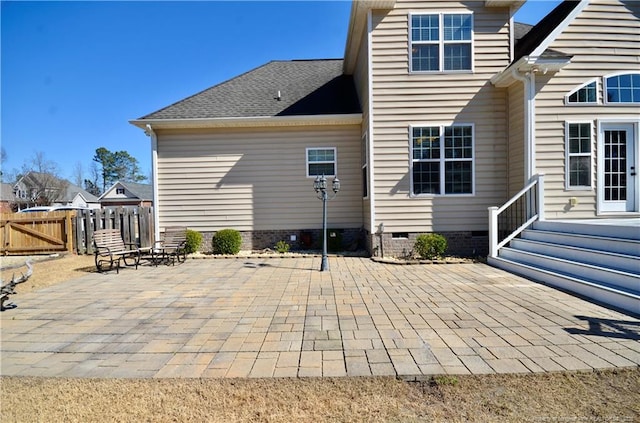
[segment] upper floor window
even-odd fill
[[[605,78],[605,84],[606,102],[611,103],[640,103],[640,73],[630,73]]]
[[[597,85],[596,80],[575,90],[567,96],[567,103],[574,104],[578,104],[597,103]]]
[[[428,194],[437,194],[473,194],[473,125],[455,125],[453,126],[439,126],[411,127],[411,191],[413,195]]]
[[[412,72],[463,71],[472,69],[472,49],[473,15],[466,12],[466,14],[424,14],[410,16],[410,67]]]
[[[323,176],[336,176],[336,147],[330,148],[306,148],[307,162],[307,177]]]
[[[116,194],[125,194],[125,189],[123,188],[116,188]]]

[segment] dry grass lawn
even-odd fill
[[[99,379],[30,378],[0,377],[0,422],[99,422],[107,421],[130,422],[309,422],[416,422],[420,421],[449,422],[640,422],[640,370],[636,368],[580,373],[559,373],[526,375],[440,376],[426,382],[405,382],[392,378],[232,379]],[[18,287],[18,294],[38,289],[95,271],[92,257],[67,256],[56,260],[35,262],[33,278]],[[4,281],[10,279],[10,272],[3,272]]]

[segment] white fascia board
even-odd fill
[[[129,120],[130,123],[144,130],[151,124],[154,129],[207,128],[255,127],[311,126],[322,125],[356,125],[362,123],[362,113],[351,114],[288,116],[243,117],[215,118],[169,119],[145,119]]]
[[[529,56],[524,56],[522,64],[519,60],[519,66],[517,66],[518,71],[525,72],[532,71],[532,70],[544,73],[551,72],[556,72],[558,71],[571,62],[571,57],[548,58]]]
[[[535,50],[528,55],[531,57],[537,57],[541,56],[544,52],[550,45],[569,25],[582,11],[588,4],[588,0],[581,0],[579,5],[575,7],[567,17],[548,35],[546,39],[542,41]]]
[[[514,78],[513,72],[518,70],[527,61],[527,57],[523,57],[516,62],[510,65],[505,69],[491,78],[490,81],[494,86],[499,87],[508,87],[519,79]]]
[[[571,57],[545,58],[528,56],[524,56],[499,73],[493,76],[490,81],[495,87],[508,87],[519,79],[514,77],[514,72],[519,72],[524,73],[532,71],[539,72],[545,74],[548,72],[556,72],[563,68],[571,62]]]

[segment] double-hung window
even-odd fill
[[[566,128],[566,180],[568,189],[591,188],[591,165],[592,159],[591,154],[592,148],[591,123],[567,123]]]
[[[336,149],[334,146],[329,148],[306,148],[307,174],[308,177],[323,176],[336,176]]]
[[[473,15],[469,13],[457,14],[444,14],[420,14],[410,15],[410,71],[415,72],[463,71],[472,71],[473,55],[472,51]]]
[[[411,127],[411,195],[448,195],[473,194],[474,140],[472,125],[454,125],[452,126],[419,126]]]

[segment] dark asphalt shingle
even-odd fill
[[[581,2],[572,0],[565,0],[560,4],[518,40],[515,47],[515,57],[513,62],[517,61],[521,58],[530,54],[550,35],[578,5]],[[558,57],[563,54],[553,50],[549,50],[543,53],[543,56],[547,56]],[[522,26],[520,30],[526,30]]]
[[[348,114],[361,112],[352,77],[342,73],[343,59],[318,60],[273,61],[145,116],[140,119],[180,119],[287,116],[335,114]],[[276,99],[279,91],[281,95],[280,100]]]

